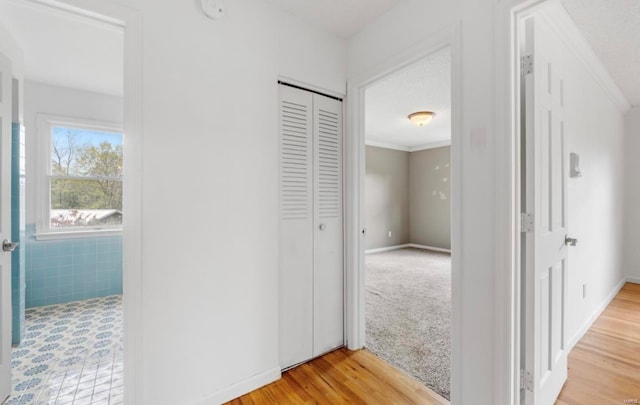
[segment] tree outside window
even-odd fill
[[[51,129],[50,170],[49,180],[50,200],[50,228],[61,228],[84,227],[98,228],[120,226],[122,222],[122,161],[123,155],[122,134],[96,130],[53,125]]]

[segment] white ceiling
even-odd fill
[[[409,65],[378,82],[365,91],[365,128],[366,140],[369,144],[392,147],[404,150],[416,150],[449,144],[451,136],[451,55],[450,48],[445,48]],[[433,111],[437,114],[429,124],[419,127],[409,121],[407,117],[410,113],[421,110]]]
[[[123,40],[121,28],[68,12],[56,10],[41,4],[36,0],[0,0],[0,23],[7,28],[22,45],[25,55],[25,75],[28,80],[116,95],[122,95],[123,71]],[[560,0],[630,103],[635,106],[640,105],[640,76],[637,72],[640,62],[640,0]],[[358,32],[368,23],[403,0],[265,0],[280,8],[338,35],[347,38]],[[431,125],[436,126],[439,115]]]
[[[640,65],[640,0],[560,0],[611,76],[633,107],[640,105],[640,76],[637,72]],[[277,6],[338,35],[347,38],[358,32],[368,23],[403,0],[266,0]]]
[[[348,38],[359,31],[367,24],[390,9],[402,0],[266,0],[279,8],[313,23],[344,38]]]
[[[640,0],[562,0],[561,2],[585,38],[631,105],[640,106]]]
[[[22,47],[24,54],[25,79],[55,85],[113,95],[123,95],[123,29],[114,25],[77,14],[70,11],[64,11],[29,0],[0,0],[0,23],[10,32]]]

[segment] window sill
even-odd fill
[[[87,238],[101,237],[114,236],[118,236],[122,235],[122,228],[118,228],[114,229],[103,229],[85,230],[63,231],[35,233],[35,240],[51,240],[64,239]]]

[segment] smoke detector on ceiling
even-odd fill
[[[212,19],[216,20],[222,18],[224,14],[225,9],[224,0],[201,0],[201,4],[203,11],[205,15]]]

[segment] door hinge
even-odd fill
[[[520,371],[520,389],[523,390],[527,390],[533,392],[533,379],[532,375],[529,371],[522,369]]]
[[[525,232],[525,233],[534,231],[534,215],[529,213],[521,213],[521,232]]]
[[[527,55],[521,57],[521,71],[522,75],[525,75],[533,73],[533,55]]]

